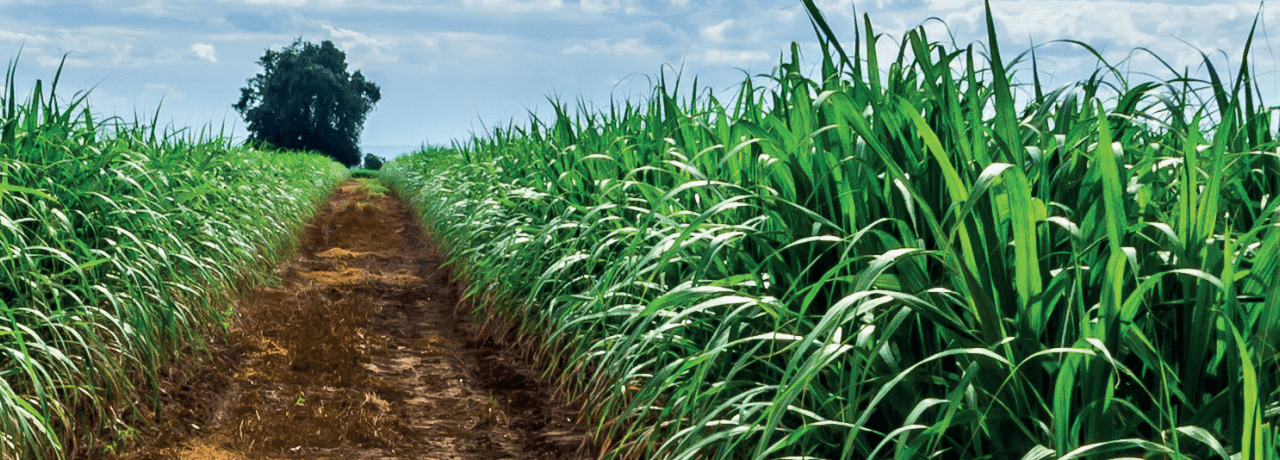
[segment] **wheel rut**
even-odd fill
[[[209,460],[252,459],[587,459],[584,431],[574,425],[578,412],[553,393],[517,354],[478,337],[465,312],[458,312],[459,296],[434,246],[399,199],[354,180],[340,187],[306,232],[295,259],[279,267],[280,286],[258,288],[238,303],[235,320],[226,339],[212,342],[210,359],[168,370],[161,396],[162,410],[153,416],[158,423],[134,435],[124,459]]]

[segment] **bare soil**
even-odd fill
[[[340,187],[306,232],[296,258],[279,268],[282,288],[260,287],[239,303],[234,324],[225,340],[211,342],[212,357],[169,372],[162,394],[163,406],[155,426],[140,431],[122,458],[130,460],[335,459],[588,459],[584,431],[574,425],[579,412],[554,394],[530,366],[511,351],[479,337],[465,312],[459,312],[458,290],[414,215],[394,197],[372,192],[354,180]]]

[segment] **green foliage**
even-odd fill
[[[349,167],[360,164],[359,139],[366,116],[380,99],[380,88],[357,71],[348,74],[345,53],[326,40],[319,45],[296,39],[291,45],[280,51],[268,50],[258,62],[263,68],[263,72],[249,79],[247,87],[241,88],[241,98],[233,107],[243,116],[253,139],[287,149],[320,151]]]
[[[726,103],[705,87],[685,92],[661,78],[647,102],[619,102],[601,113],[556,106],[555,118],[499,128],[458,148],[423,152],[389,162],[380,178],[408,197],[443,238],[468,296],[491,324],[508,320],[522,337],[546,337],[539,353],[569,388],[586,401],[586,415],[615,458],[786,458],[1276,458],[1280,435],[1280,175],[1272,114],[1252,81],[1247,46],[1238,73],[1222,76],[1206,57],[1207,78],[1179,74],[1167,81],[1132,84],[1106,61],[1090,79],[1054,89],[1009,78],[1026,56],[1002,61],[993,32],[988,38],[989,60],[976,45],[957,47],[931,41],[922,26],[907,32],[891,65],[881,68],[869,17],[848,51],[831,31],[814,1],[804,1],[824,52],[816,76],[806,76],[795,47],[762,87],[748,79]]]
[[[0,459],[71,458],[95,449],[117,449],[121,437],[136,432],[130,425],[150,423],[138,417],[158,410],[160,368],[201,350],[204,334],[216,332],[229,321],[230,295],[266,276],[332,187],[345,177],[346,170],[324,156],[231,147],[229,139],[204,133],[168,132],[115,118],[95,123],[81,93],[66,101],[55,96],[56,76],[46,95],[40,81],[25,103],[18,100],[10,77],[0,98],[4,123],[0,149]]]
[[[367,170],[375,171],[381,169],[384,163],[383,159],[375,155],[371,154],[366,154],[364,158],[363,168]]]

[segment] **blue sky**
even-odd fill
[[[529,111],[546,112],[548,96],[607,107],[610,98],[646,96],[650,80],[665,69],[683,68],[684,76],[724,93],[734,88],[746,74],[767,73],[794,40],[817,62],[812,28],[798,0],[250,0],[116,1],[0,0],[0,49],[22,53],[19,63],[20,91],[36,78],[50,79],[64,54],[68,62],[60,91],[91,90],[94,111],[131,117],[136,112],[150,119],[163,97],[160,120],[179,127],[225,126],[243,138],[245,128],[231,107],[265,49],[284,47],[297,36],[309,41],[331,40],[348,53],[348,64],[381,86],[383,98],[366,122],[362,144],[372,147],[446,143],[512,120],[525,120]],[[992,2],[1003,50],[1010,58],[1033,43],[1069,38],[1093,44],[1112,62],[1120,62],[1136,47],[1147,47],[1177,67],[1198,68],[1201,49],[1233,71],[1259,3],[1248,1],[1207,1],[1023,0]],[[981,0],[820,1],[835,31],[852,43],[854,19],[867,12],[880,33],[883,55],[893,56],[899,36],[922,22],[935,40],[951,34],[962,44],[985,38]],[[1084,76],[1097,62],[1077,46],[1053,43],[1037,51],[1047,84],[1058,85]],[[1274,76],[1277,68],[1270,37],[1260,33],[1252,57],[1264,82],[1264,99],[1273,104],[1280,100]],[[1169,77],[1153,60],[1140,55],[1129,61],[1128,69]],[[1264,8],[1262,25],[1279,24],[1280,7]]]

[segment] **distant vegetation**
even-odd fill
[[[1272,110],[1264,104],[1249,65],[1251,33],[1234,76],[1205,60],[1206,75],[1172,73],[1169,81],[1133,82],[1106,61],[1086,80],[1055,89],[1041,86],[1034,56],[1007,61],[991,31],[985,44],[956,47],[931,40],[922,27],[906,32],[890,65],[882,66],[870,20],[842,44],[812,0],[804,0],[822,49],[815,76],[807,76],[795,46],[762,88],[748,79],[731,99],[661,79],[647,102],[619,102],[600,113],[555,104],[555,117],[496,129],[453,150],[434,150],[392,160],[380,176],[417,205],[426,222],[441,234],[471,300],[491,325],[507,322],[517,337],[539,338],[539,355],[579,397],[611,457],[651,459],[876,458],[1276,458],[1280,442],[1280,167]],[[1009,81],[1015,66],[1031,67],[1031,82]]]
[[[383,165],[383,160],[381,157],[371,154],[366,154],[364,157],[363,168],[369,170],[380,170]]]
[[[348,73],[345,53],[327,40],[318,45],[298,39],[281,51],[267,50],[259,62],[264,71],[246,81],[249,85],[241,89],[241,98],[233,107],[243,116],[253,140],[292,150],[313,150],[322,152],[349,167],[360,164],[359,138],[367,115],[381,98],[379,86],[365,79],[360,71]]]
[[[228,324],[233,293],[260,280],[294,241],[294,235],[347,170],[324,156],[233,147],[226,137],[165,130],[119,119],[94,121],[81,93],[68,100],[56,97],[57,77],[46,94],[40,81],[25,101],[18,100],[11,68],[0,96],[4,122],[0,139],[0,459],[64,458],[127,444],[129,434],[158,410],[161,370],[202,350],[205,337]]]

